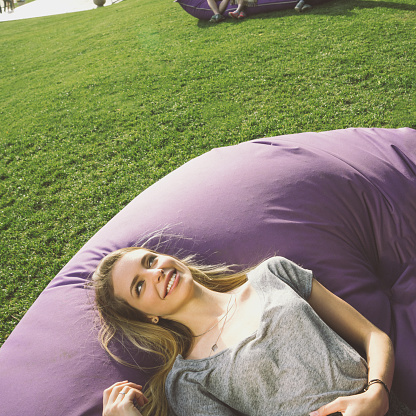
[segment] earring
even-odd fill
[[[158,324],[159,320],[159,318],[157,317],[153,317],[152,319],[152,323],[157,324]]]

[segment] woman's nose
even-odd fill
[[[153,278],[154,282],[156,283],[160,282],[164,275],[164,273],[163,269],[154,269]]]

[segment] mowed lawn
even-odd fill
[[[183,163],[215,147],[230,145],[257,138],[302,132],[361,127],[416,127],[415,61],[416,5],[413,0],[333,1],[304,14],[289,10],[261,15],[242,21],[228,21],[215,25],[198,21],[169,0],[126,0],[110,7],[70,14],[1,23],[2,45],[0,56],[0,141],[2,154],[0,168],[1,211],[0,302],[0,346],[46,285],[91,236],[140,192]]]

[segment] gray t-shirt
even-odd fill
[[[359,393],[367,384],[367,366],[365,361],[356,351],[321,320],[306,300],[310,296],[312,285],[312,273],[281,257],[275,257],[264,262],[248,274],[249,281],[259,295],[263,308],[261,321],[257,331],[234,346],[226,349],[208,358],[186,361],[180,354],[166,380],[166,393],[172,415],[182,416],[233,415],[290,416],[304,416],[341,396]]]

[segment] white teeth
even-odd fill
[[[167,291],[166,294],[168,294],[169,293],[174,282],[176,277],[176,273],[174,273],[174,274],[171,278],[169,282],[167,287]]]

